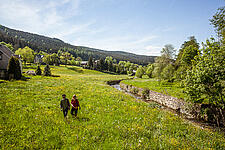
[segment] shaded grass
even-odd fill
[[[66,148],[77,149],[177,149],[181,148],[186,149],[209,149],[207,148],[221,149],[225,148],[225,140],[223,134],[202,129],[195,127],[181,119],[171,113],[155,108],[148,104],[142,102],[138,103],[132,97],[121,92],[105,84],[105,81],[126,78],[128,77],[123,75],[117,76],[109,75],[95,71],[87,70],[83,70],[82,74],[64,67],[51,67],[53,74],[60,74],[59,78],[39,76],[33,76],[29,81],[17,81],[2,83],[0,89],[0,148],[3,149],[62,149]],[[75,92],[81,104],[81,109],[78,113],[79,118],[72,118],[69,113],[69,118],[65,121],[62,113],[59,108],[59,104],[63,93],[70,99]]]
[[[164,81],[160,82],[153,78],[149,79],[150,78],[141,78],[143,79],[137,78],[138,79],[131,80],[127,80],[121,81],[126,84],[135,86],[141,88],[148,88],[153,91],[159,92],[168,95],[173,96],[179,98],[185,99],[185,96],[183,90],[184,90],[181,86],[180,88],[180,83],[174,82],[175,83],[166,82]]]

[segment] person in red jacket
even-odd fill
[[[76,95],[73,95],[73,97],[71,101],[72,108],[71,111],[71,115],[75,115],[75,118],[77,116],[78,108],[81,109],[81,107],[80,107],[78,99],[77,100]],[[75,113],[76,114],[73,113],[74,111]]]

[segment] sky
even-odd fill
[[[209,21],[216,12],[219,7],[225,6],[225,0],[0,0],[0,24],[10,28],[38,34],[61,39],[62,40],[73,45],[86,46],[105,50],[116,51],[124,51],[144,55],[150,55],[159,56],[162,48],[167,44],[171,44],[177,49],[179,49],[183,42],[187,40],[191,36],[195,36],[199,43],[204,42],[209,38],[213,36],[215,37],[215,33],[213,28]]]

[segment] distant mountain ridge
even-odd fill
[[[14,48],[14,49],[23,48],[23,47],[28,46],[36,51],[44,51],[49,53],[53,53],[58,51],[59,50],[69,51],[72,54],[76,57],[80,57],[84,60],[89,60],[87,59],[91,56],[97,59],[104,58],[108,56],[111,56],[117,60],[120,61],[124,60],[125,61],[129,61],[134,63],[146,65],[146,64],[154,62],[154,58],[157,56],[152,56],[138,55],[131,53],[120,51],[109,51],[93,48],[91,48],[83,46],[76,46],[66,43],[63,41],[57,38],[53,38],[27,32],[17,30],[6,27],[2,25],[0,25],[0,42],[2,41],[13,44]]]

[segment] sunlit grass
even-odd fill
[[[221,149],[225,148],[225,140],[223,134],[202,129],[195,127],[174,115],[168,112],[152,107],[153,106],[143,102],[138,102],[133,98],[107,85],[104,81],[127,78],[124,74],[119,76],[114,75],[110,75],[90,70],[85,70],[79,67],[60,67],[52,66],[52,74],[61,76],[59,77],[29,76],[32,78],[27,81],[8,81],[4,83],[0,83],[0,111],[1,115],[0,120],[0,149],[58,149],[62,148],[81,149],[180,149],[209,149],[207,148]],[[76,93],[81,105],[81,109],[78,113],[79,118],[72,118],[70,114],[66,122],[59,107],[60,99],[64,92],[70,100],[74,93]]]
[[[173,83],[162,81],[160,82],[153,78],[150,79],[146,77],[145,75],[143,79],[139,78],[132,80],[127,80],[121,81],[126,84],[135,86],[141,88],[149,88],[151,90],[162,93],[168,95],[180,98],[185,99],[185,95],[184,94],[183,89],[184,88],[180,87],[180,83],[174,82]]]

